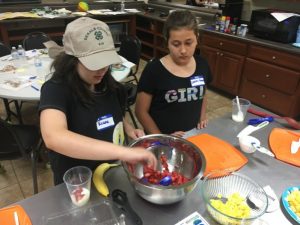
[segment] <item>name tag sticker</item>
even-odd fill
[[[198,86],[205,85],[204,79],[203,76],[194,76],[190,78],[192,88],[193,87]]]
[[[107,114],[107,115],[102,116],[98,118],[96,124],[98,132],[99,131],[101,131],[106,129],[115,125],[113,118],[111,114]]]

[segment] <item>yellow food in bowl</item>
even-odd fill
[[[248,218],[250,215],[251,210],[249,206],[247,205],[244,197],[240,196],[240,194],[238,193],[233,193],[233,194],[229,196],[227,201],[224,204],[221,200],[217,199],[211,199],[210,201],[212,206],[219,210],[221,212],[229,216],[239,218]],[[220,195],[217,197],[220,198]]]
[[[292,191],[287,197],[287,200],[293,212],[295,212],[296,215],[300,217],[300,190],[296,190]]]
[[[228,198],[225,203],[220,194],[219,194],[216,199],[210,199],[210,202],[213,207],[224,214],[228,216],[229,216],[242,219],[245,218],[249,218],[251,213],[251,208],[247,205],[244,197],[243,197],[238,193],[233,193],[232,195],[228,196]],[[236,223],[230,219],[225,217],[221,218],[216,218],[216,219],[223,224],[239,224],[238,222]]]

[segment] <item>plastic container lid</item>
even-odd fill
[[[111,203],[107,200],[104,200],[99,203],[91,205],[90,204],[82,207],[76,207],[64,212],[60,212],[59,214],[51,215],[43,218],[43,225],[55,225],[59,224],[68,225],[81,225],[85,224],[106,225],[115,225],[120,224],[115,214],[112,209]]]

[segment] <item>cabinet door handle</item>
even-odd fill
[[[220,53],[220,56],[223,56],[223,53]]]
[[[221,53],[218,52],[215,54],[219,55]]]
[[[268,78],[271,76],[268,74],[266,74],[265,77]]]
[[[275,60],[276,60],[276,56],[272,56],[272,59]]]
[[[221,42],[218,44],[221,46],[224,44]]]
[[[267,97],[265,96],[267,95],[263,94],[260,96],[264,99]]]

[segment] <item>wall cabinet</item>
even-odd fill
[[[162,36],[164,22],[159,20],[152,19],[144,16],[137,15],[136,18],[136,33],[137,37],[141,40],[142,46],[142,58],[146,60],[149,60],[155,57],[159,58],[167,54],[168,52],[167,48],[163,46],[165,46],[163,35]]]
[[[207,59],[211,69],[213,77],[213,82],[212,80],[211,86],[215,87],[222,90],[234,95],[237,95],[242,72],[243,65],[245,57],[247,47],[246,43],[241,43],[235,42],[226,38],[214,35],[209,35],[205,34],[202,36],[200,50],[202,56]]]
[[[200,44],[201,54],[206,58],[211,68],[213,79],[211,86],[215,87],[228,93],[249,99],[253,103],[280,115],[294,117],[300,117],[300,55],[278,50],[274,48],[261,45],[257,43],[253,43],[246,40],[242,40],[235,37],[231,37],[225,34],[221,34],[210,32],[203,32]]]
[[[296,117],[300,115],[300,63],[299,56],[277,51],[273,49],[265,47],[250,44],[249,49],[248,56],[246,60],[242,76],[242,80],[239,94],[244,97],[257,104],[278,114],[292,117]]]

